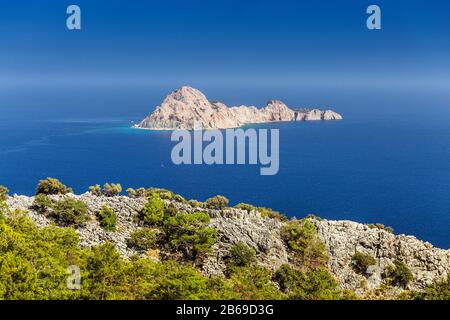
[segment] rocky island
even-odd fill
[[[194,129],[195,125],[201,124],[203,129],[221,129],[236,128],[248,124],[266,123],[273,122],[335,120],[339,120],[343,119],[341,115],[331,110],[327,110],[323,111],[315,108],[301,108],[294,110],[279,100],[270,100],[265,107],[259,109],[254,106],[240,106],[228,107],[223,103],[209,101],[203,93],[198,90],[188,86],[184,86],[176,90],[167,96],[160,106],[142,121],[134,126],[136,128],[157,130]]]

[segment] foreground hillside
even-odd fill
[[[187,201],[180,196],[164,189],[128,189],[128,196],[120,196],[121,185],[94,186],[84,195],[73,195],[70,189],[52,178],[40,182],[36,197],[2,195],[3,202],[0,226],[0,298],[9,299],[61,298],[66,299],[300,299],[410,299],[414,298],[449,299],[450,251],[436,248],[411,236],[394,235],[391,230],[380,225],[366,225],[348,221],[329,221],[314,217],[290,221],[278,212],[245,204],[230,208],[227,199],[220,196],[209,199],[205,202]],[[80,290],[67,289],[67,268],[74,265],[80,269],[81,285]]]

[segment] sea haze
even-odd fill
[[[8,186],[12,193],[33,195],[38,180],[50,176],[59,178],[78,193],[85,192],[91,184],[119,181],[124,187],[158,186],[170,189],[186,197],[202,200],[217,194],[222,194],[229,198],[232,204],[243,202],[274,208],[290,216],[302,217],[311,213],[329,219],[346,219],[369,223],[381,223],[393,227],[396,233],[410,234],[444,248],[450,248],[450,94],[443,91],[430,91],[423,89],[402,89],[322,88],[234,88],[198,87],[212,100],[221,100],[228,104],[255,104],[260,107],[268,100],[274,98],[282,100],[292,107],[329,107],[344,115],[344,120],[335,122],[308,122],[259,125],[259,127],[280,128],[280,172],[274,176],[259,176],[259,166],[220,166],[192,165],[174,166],[169,155],[174,144],[170,140],[170,132],[159,132],[130,129],[130,125],[146,116],[174,87],[142,87],[131,88],[100,87],[96,88],[11,88],[0,91],[0,184]]]

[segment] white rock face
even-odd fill
[[[196,89],[184,86],[178,89],[167,96],[161,105],[156,108],[151,114],[134,127],[138,128],[158,130],[193,129],[195,124],[201,124],[204,129],[217,129],[236,128],[246,124],[255,123],[261,123],[281,121],[336,120],[342,120],[342,115],[330,110],[323,111],[316,109],[311,110],[307,109],[303,109],[300,111],[295,111],[291,109],[282,102],[277,100],[269,101],[267,105],[261,109],[251,106],[228,107],[224,104],[219,102],[210,102],[203,93]]]

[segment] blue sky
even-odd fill
[[[170,0],[146,1],[92,0],[57,1],[43,0],[17,0],[0,3],[0,84],[118,83],[125,84],[215,83],[220,85],[252,83],[270,85],[308,84],[321,85],[340,83],[373,85],[377,84],[450,85],[450,2],[446,0],[422,1],[362,1],[358,0],[324,1],[237,1],[233,0],[185,1]],[[78,4],[82,10],[82,31],[68,31],[65,25],[66,9],[69,4]],[[369,31],[366,27],[366,7],[371,4],[378,4],[382,10],[382,31]]]

